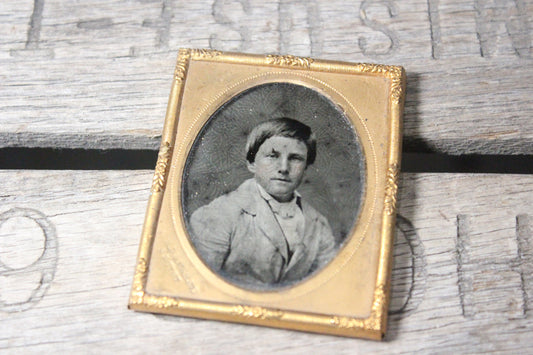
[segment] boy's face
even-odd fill
[[[248,169],[253,173],[256,180],[265,190],[268,193],[280,202],[286,202],[292,200],[294,192],[301,182],[307,165],[307,146],[301,141],[293,138],[280,136],[273,136],[265,141],[259,148],[253,163],[248,163]]]

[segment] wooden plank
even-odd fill
[[[257,53],[284,53],[347,61],[380,62],[405,66],[408,76],[405,127],[406,150],[448,153],[533,154],[533,99],[531,93],[533,80],[531,19],[533,0],[503,0],[498,2],[446,0],[370,1],[238,0],[158,1],[95,0],[68,3],[58,0],[6,0],[1,2],[0,47],[0,146],[151,149],[158,146],[175,58],[179,47],[196,47]]]
[[[9,352],[51,352],[57,350],[80,352],[136,352],[231,353],[235,352],[326,353],[479,353],[484,352],[515,353],[531,347],[533,326],[530,304],[533,294],[533,248],[532,237],[533,175],[404,174],[402,180],[393,279],[393,297],[387,339],[382,343],[219,322],[137,313],[126,309],[139,238],[152,175],[150,171],[0,171],[3,187],[0,200],[0,349]]]

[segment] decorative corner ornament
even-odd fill
[[[402,67],[371,64],[355,64],[284,55],[251,55],[203,49],[181,49],[179,53],[138,256],[129,304],[133,310],[252,324],[353,337],[382,339],[386,329],[401,147],[401,120],[405,90],[405,73]]]

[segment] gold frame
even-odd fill
[[[386,328],[396,207],[397,183],[400,165],[401,143],[401,120],[405,89],[405,73],[402,67],[371,64],[355,64],[298,57],[289,55],[256,55],[232,53],[201,49],[180,49],[166,115],[161,145],[155,170],[129,302],[129,308],[139,311],[153,312],[252,324],[354,337],[382,339]],[[354,77],[365,81],[376,99],[371,107],[367,107],[364,116],[373,118],[372,122],[366,123],[361,120],[354,129],[359,135],[366,130],[361,139],[367,151],[372,150],[372,154],[364,154],[373,182],[366,194],[364,208],[358,222],[366,227],[356,227],[347,239],[351,240],[333,260],[328,270],[288,290],[267,293],[242,290],[212,273],[190,252],[182,215],[175,217],[176,193],[165,194],[168,180],[172,181],[172,187],[180,185],[187,152],[202,126],[213,113],[206,109],[223,103],[249,85],[282,79],[313,82],[330,87],[329,92],[343,102],[342,106],[348,116],[362,116],[343,93],[351,91],[343,83]],[[313,298],[308,294],[330,286],[325,285],[330,279],[341,280],[329,282],[337,292],[346,292],[346,279],[351,280],[349,265],[352,269],[362,261],[353,255],[364,242],[374,255],[376,270],[368,271],[375,281],[370,287],[370,299],[356,298],[345,301],[346,312],[334,307],[324,292],[319,293],[322,310],[313,313]],[[205,105],[205,98],[191,97],[185,102],[186,83],[194,88],[194,83],[201,80],[197,71],[196,77],[189,78],[190,66],[208,67],[213,62],[224,68],[240,68],[245,74],[228,89],[207,95],[211,105]],[[158,271],[165,254],[181,253],[178,262],[166,260],[174,275],[172,280],[170,275]],[[184,291],[153,287],[178,281],[185,285]],[[350,311],[350,303],[368,304],[368,312]],[[303,309],[295,309],[294,303],[284,301],[292,297],[303,303]],[[169,238],[176,238],[179,242],[170,246]],[[154,280],[148,285],[150,272],[155,273]],[[192,107],[205,107],[193,114]],[[220,289],[228,294],[220,296],[216,289]],[[334,83],[335,89],[325,82]],[[157,238],[161,240],[154,249]]]

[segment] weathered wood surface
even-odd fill
[[[257,53],[284,53],[347,61],[380,62],[405,66],[408,74],[408,85],[405,115],[405,149],[412,151],[435,151],[447,153],[533,154],[533,73],[531,21],[533,10],[533,0],[444,0],[370,1],[244,0],[160,1],[126,0],[68,2],[57,0],[5,0],[0,2],[0,146],[91,148],[157,148],[178,47],[196,47]]]
[[[486,352],[517,353],[532,348],[533,246],[532,236],[533,176],[472,175],[458,174],[404,174],[402,180],[393,279],[393,298],[387,338],[382,343],[219,322],[137,313],[126,308],[152,172],[146,171],[126,172],[18,171],[1,171],[2,190],[0,197],[0,349],[8,353],[36,353],[60,351],[91,353],[120,351],[126,353],[347,353],[482,353]]]

